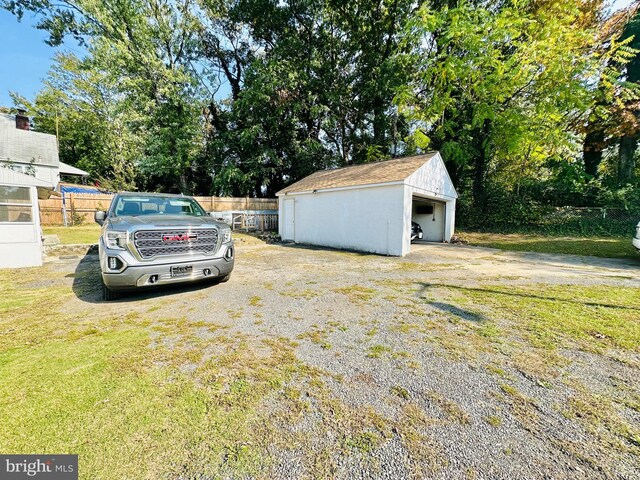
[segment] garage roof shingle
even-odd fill
[[[295,192],[305,192],[317,190],[396,182],[403,181],[437,154],[437,152],[430,152],[426,154],[346,167],[335,169],[318,171],[298,181],[278,192],[278,194],[285,194]]]

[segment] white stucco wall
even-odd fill
[[[308,193],[283,195],[279,197],[279,223],[280,235],[286,240],[292,240],[299,243],[399,256],[403,254],[404,196],[404,188],[402,184],[384,186],[364,187]],[[294,214],[292,238],[285,238],[285,225],[291,222],[285,215],[293,210]],[[293,199],[293,208],[285,209],[285,203]]]
[[[455,207],[457,194],[440,155],[436,155],[402,182],[384,185],[350,187],[341,189],[279,195],[279,233],[284,240],[291,240],[299,243],[362,251],[402,257],[410,252],[410,230],[412,217],[414,213],[413,202],[414,196],[436,201],[436,223],[440,232],[443,226],[440,219],[444,217],[444,239],[436,230],[435,225],[424,226],[435,241],[449,241],[454,232],[455,222]]]

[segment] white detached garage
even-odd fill
[[[279,232],[282,239],[301,243],[404,257],[410,250],[411,221],[415,221],[422,227],[425,241],[448,242],[454,233],[456,200],[457,194],[439,152],[432,152],[427,154],[317,172],[293,184],[277,193],[279,200]]]

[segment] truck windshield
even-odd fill
[[[207,214],[194,199],[186,197],[140,196],[118,196],[112,210],[114,217],[125,216],[156,215],[179,215],[202,216]]]

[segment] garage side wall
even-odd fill
[[[398,256],[402,255],[404,215],[404,185],[386,186],[367,187],[300,194],[292,194],[280,196],[280,232],[282,237],[284,225],[291,220],[285,217],[294,211],[293,234],[286,234],[298,243]],[[285,201],[294,199],[294,206],[285,210]]]

